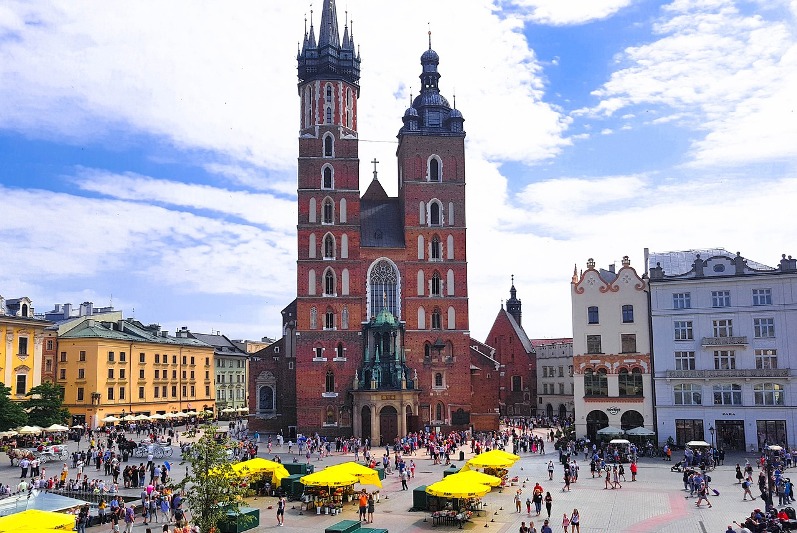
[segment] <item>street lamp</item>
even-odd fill
[[[711,424],[708,430],[711,436],[711,444],[712,450],[714,447],[714,439],[715,431],[716,431],[712,424]]]

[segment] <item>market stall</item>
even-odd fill
[[[341,471],[351,475],[355,476],[360,484],[376,486],[381,489],[382,485],[377,469],[373,469],[355,462],[347,462],[325,468],[328,470]]]
[[[349,499],[354,494],[353,485],[358,482],[358,477],[338,469],[327,468],[318,472],[304,476],[300,479],[305,488],[304,501],[308,511],[315,509],[317,514],[338,514],[341,510],[344,502],[344,498]]]
[[[63,530],[72,531],[75,525],[75,519],[74,515],[31,509],[0,518],[0,533],[23,532],[45,530]]]
[[[480,454],[469,460],[462,469],[463,471],[483,469],[484,473],[501,479],[501,486],[505,486],[508,482],[508,469],[516,463],[521,457],[501,450],[491,450],[491,451]]]
[[[237,463],[232,466],[232,470],[237,474],[244,476],[255,494],[269,495],[273,488],[280,487],[282,480],[290,475],[287,469],[280,463],[260,458],[255,458],[249,460]]]
[[[481,498],[491,490],[490,486],[474,482],[461,477],[457,479],[453,475],[426,487],[427,494],[438,497],[443,505],[436,505],[432,513],[433,525],[456,525],[460,528],[471,518],[474,513],[479,511],[481,507]]]

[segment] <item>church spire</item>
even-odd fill
[[[522,313],[521,306],[521,302],[516,296],[517,292],[514,283],[514,274],[511,277],[510,300],[509,298],[506,302],[506,306],[507,312],[513,316],[518,325],[522,326],[521,321]]]
[[[342,44],[339,34],[338,19],[336,13],[335,0],[323,0],[323,4],[317,44],[311,11],[309,32],[306,36],[305,43],[298,57],[298,76],[301,84],[313,80],[343,80],[357,86],[359,94],[360,63],[359,51],[355,54],[353,36],[353,28],[350,34],[347,20]]]

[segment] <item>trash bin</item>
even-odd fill
[[[464,452],[465,451],[461,450],[459,452],[459,461],[464,462],[465,458],[464,457]]]

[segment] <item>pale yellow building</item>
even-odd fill
[[[58,335],[58,382],[65,387],[65,405],[73,415],[72,423],[95,427],[101,425],[104,418],[111,415],[121,418],[130,414],[162,414],[192,411],[215,410],[214,348],[196,339],[171,337],[157,325],[146,326],[132,319],[104,322],[88,317]]]
[[[11,399],[17,401],[26,400],[25,394],[32,388],[41,384],[43,332],[50,322],[34,317],[34,311],[29,298],[5,299],[0,295],[0,380],[11,389]]]

